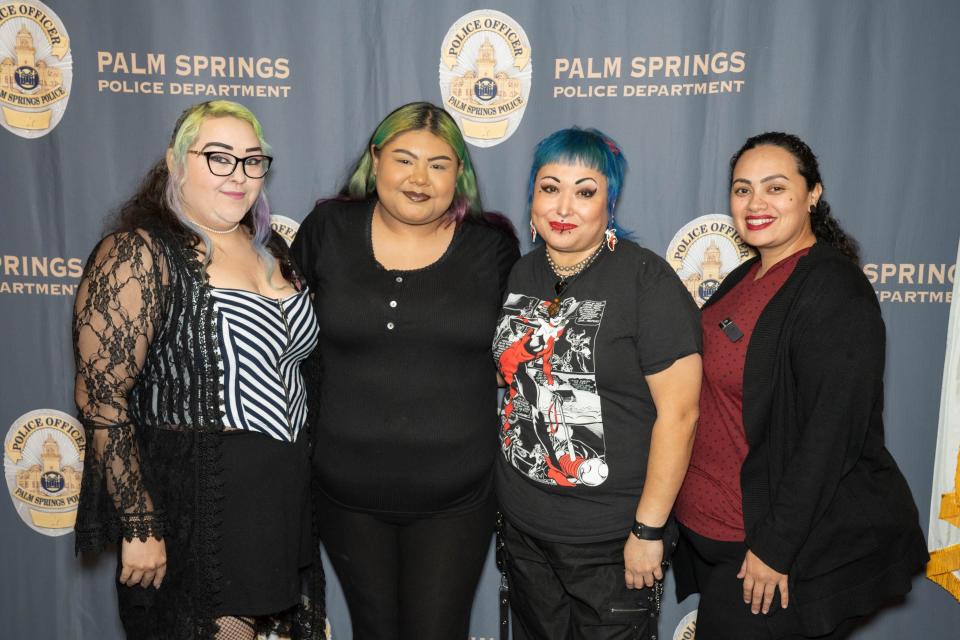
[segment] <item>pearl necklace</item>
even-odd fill
[[[563,266],[557,265],[551,257],[549,251],[545,250],[546,259],[551,269],[558,279],[554,285],[554,289],[556,296],[547,308],[548,315],[552,317],[556,316],[560,309],[561,298],[569,283],[568,281],[581,273],[589,267],[599,256],[604,248],[604,244],[602,241],[590,256],[571,266]]]
[[[237,230],[241,223],[238,222],[230,228],[225,230],[218,230],[204,225],[194,220],[191,220],[195,225],[204,230],[208,232],[220,235],[224,235],[229,234]]]

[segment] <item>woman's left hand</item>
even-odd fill
[[[641,540],[631,534],[628,538],[624,548],[625,583],[628,589],[640,589],[644,587],[653,587],[655,580],[663,580],[663,572],[661,564],[663,557],[663,542],[659,540],[653,541]]]
[[[750,604],[752,613],[756,614],[762,610],[765,615],[769,612],[776,588],[780,590],[781,605],[784,610],[788,607],[788,575],[780,573],[770,567],[748,549],[737,577],[743,580],[743,598],[745,603]]]

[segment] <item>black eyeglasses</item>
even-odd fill
[[[265,155],[252,155],[241,158],[225,151],[200,151],[188,150],[188,153],[206,157],[208,168],[213,175],[220,177],[226,177],[232,175],[236,168],[237,164],[241,164],[244,174],[250,179],[262,179],[269,170],[273,162],[273,157]]]

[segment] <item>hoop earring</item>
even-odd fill
[[[535,226],[531,219],[529,223],[530,231],[531,243],[535,243],[537,239],[537,231]]]

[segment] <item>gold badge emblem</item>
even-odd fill
[[[10,428],[4,443],[4,466],[7,485],[17,511],[26,524],[36,531],[52,537],[70,533],[74,527],[82,477],[85,440],[84,429],[74,417],[60,411],[48,409],[40,409],[25,414],[17,419]]]
[[[439,72],[441,92],[445,109],[457,120],[467,141],[475,146],[490,147],[506,140],[519,126],[529,98],[532,73],[530,42],[521,26],[509,16],[501,12],[490,10],[478,10],[465,15],[452,25],[443,40]]]
[[[755,255],[754,250],[744,242],[735,229],[730,215],[712,214],[698,217],[683,226],[669,243],[665,257],[676,272],[696,302],[701,307],[719,287],[723,279],[738,266]]]
[[[45,5],[35,0],[26,0],[12,3],[0,3],[0,51],[13,52],[0,59],[0,121],[6,129],[24,138],[42,137],[58,124],[65,111],[72,83],[72,60],[67,33],[60,19]]]

